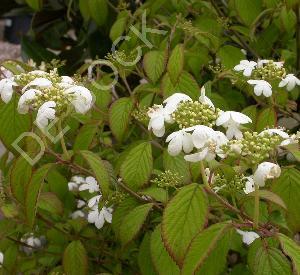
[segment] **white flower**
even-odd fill
[[[261,59],[263,60],[258,60],[257,65],[258,68],[260,68],[264,66],[264,64],[269,64],[267,63],[271,62],[273,61],[272,60]],[[282,61],[278,62],[274,62],[274,60],[273,63],[277,68],[282,68],[284,64],[284,62]]]
[[[22,90],[23,93],[28,87],[36,86],[42,88],[48,88],[52,86],[52,82],[46,78],[40,77],[38,78],[37,78],[32,81],[25,86]]]
[[[254,240],[261,237],[255,232],[249,231],[244,231],[237,229],[237,233],[239,233],[242,237],[243,242],[248,245],[249,245],[254,241],[256,241]]]
[[[72,219],[83,218],[85,217],[85,213],[81,210],[77,210],[73,212],[73,214],[72,212],[70,216]]]
[[[74,87],[74,81],[71,77],[67,76],[61,76],[61,82],[57,85],[60,87],[64,89],[67,89],[72,87],[73,85]]]
[[[224,156],[222,151],[221,151],[220,147],[228,142],[228,140],[224,134],[218,131],[214,131],[213,129],[208,127],[204,125],[198,125],[193,127],[186,129],[186,131],[194,130],[192,136],[192,140],[194,145],[198,150],[198,152],[185,156],[184,159],[191,162],[197,162],[205,159],[205,160],[209,161],[213,159],[218,155],[222,158]]]
[[[79,192],[80,191],[88,190],[90,194],[91,193],[100,191],[99,190],[99,186],[98,183],[94,177],[88,176],[85,180],[86,183],[82,184],[79,188]]]
[[[286,85],[286,89],[289,91],[293,90],[294,89],[296,85],[300,85],[300,80],[295,76],[293,75],[295,74],[288,74],[283,80],[279,83],[279,87],[285,87]]]
[[[248,194],[254,191],[255,191],[255,187],[254,183],[253,176],[249,176],[244,178],[248,180],[246,181],[245,185],[245,188],[243,190],[245,194]]]
[[[24,114],[28,113],[29,109],[29,106],[28,101],[33,100],[36,96],[37,94],[41,94],[41,91],[34,89],[29,89],[23,94],[21,96],[19,100],[17,109],[20,114]]]
[[[32,71],[31,71],[27,74],[30,74],[38,76],[43,76],[48,75],[48,73],[42,70],[34,70]]]
[[[90,91],[86,88],[82,86],[73,86],[64,91],[66,92],[65,93],[74,95],[74,99],[72,99],[71,103],[72,103],[76,111],[76,112],[84,114],[85,113],[89,110],[90,110],[92,106],[93,98]]]
[[[85,206],[86,205],[85,201],[84,201],[80,199],[78,199],[77,202],[77,208],[81,208]]]
[[[252,74],[252,70],[256,68],[257,63],[253,61],[243,60],[242,60],[241,59],[240,64],[236,65],[234,68],[235,71],[243,71],[243,75],[248,77]]]
[[[70,182],[68,182],[68,187],[69,191],[77,191],[80,185],[84,183],[85,183],[85,179],[83,177],[79,176],[74,176],[72,177]]]
[[[255,95],[260,96],[263,94],[266,97],[270,97],[272,94],[272,88],[271,84],[264,80],[248,80],[247,82],[252,85],[254,85],[254,91]]]
[[[98,205],[98,204],[102,197],[102,195],[98,195],[92,198],[88,201],[88,205],[91,209],[92,208],[97,205]]]
[[[45,240],[44,236],[39,237],[41,238],[36,237],[31,233],[27,235],[26,235],[21,238],[21,241],[27,244],[29,246],[22,246],[22,250],[28,255],[29,255],[36,250],[42,247],[43,243]]]
[[[281,129],[265,129],[267,130],[263,130],[259,135],[264,135],[264,133],[268,133],[270,135],[278,135],[283,138],[285,139],[289,138],[289,135]]]
[[[160,137],[162,137],[165,133],[165,127],[164,123],[166,122],[170,122],[171,121],[171,117],[169,113],[167,112],[166,111],[162,105],[154,105],[147,113],[150,118],[150,120],[148,126],[148,130],[152,130],[155,136]]]
[[[201,94],[199,98],[199,102],[200,102],[209,106],[213,109],[215,109],[214,105],[210,99],[205,95],[205,88],[204,85],[201,89]]]
[[[88,222],[91,223],[95,224],[95,225],[98,229],[102,228],[105,222],[111,223],[112,221],[112,213],[113,209],[109,207],[105,207],[105,205],[99,212],[98,205],[97,205],[92,208],[88,215]]]
[[[13,93],[13,86],[17,86],[17,84],[14,80],[14,78],[8,78],[0,80],[0,92],[1,98],[3,101],[3,102],[7,103],[11,100]]]
[[[168,149],[168,151],[171,156],[175,156],[179,154],[182,150],[186,153],[190,153],[193,149],[193,145],[192,138],[191,134],[185,131],[185,129],[184,129],[174,132],[167,137],[166,142],[169,142]]]
[[[39,109],[37,114],[36,121],[37,124],[40,129],[44,129],[48,126],[49,122],[49,120],[51,120],[55,119],[55,111],[56,103],[53,101],[47,101],[49,102],[45,102]]]
[[[229,139],[231,139],[234,137],[238,138],[236,139],[240,139],[243,137],[242,133],[239,129],[240,125],[243,124],[251,123],[252,121],[249,117],[244,114],[238,112],[232,111],[225,111],[227,112],[222,112],[219,116],[216,121],[216,125],[218,126],[222,125],[223,127],[227,128],[226,134]]]
[[[180,103],[184,101],[192,101],[192,100],[188,95],[181,93],[175,93],[163,101],[163,102],[165,105],[165,107],[164,107],[167,113],[172,114],[177,108]]]
[[[260,164],[259,164],[253,176],[254,181],[258,186],[262,187],[265,185],[265,181],[268,179],[272,179],[277,178],[280,176],[281,172],[280,166],[276,164],[268,162],[264,162]]]
[[[1,251],[0,253],[0,266],[3,265],[4,259],[4,255]]]

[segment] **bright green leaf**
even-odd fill
[[[158,81],[158,80],[161,76],[165,68],[165,64],[166,62],[165,57],[165,53],[162,51],[150,51],[145,54],[143,61],[144,69],[149,79],[154,83]]]
[[[184,48],[182,44],[178,44],[173,50],[169,59],[167,67],[168,72],[171,79],[173,83],[176,83],[183,69],[184,63]]]

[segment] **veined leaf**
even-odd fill
[[[232,225],[229,223],[219,223],[211,226],[200,233],[194,238],[188,250],[183,264],[182,271],[181,275],[187,275],[194,274],[197,270],[197,274],[206,274],[210,275],[219,274],[223,271],[226,263],[226,257],[229,249],[230,239],[231,239]]]
[[[123,139],[130,121],[130,114],[132,110],[133,106],[133,103],[131,99],[126,97],[117,100],[112,104],[109,113],[109,121],[110,127],[114,135],[117,139],[119,142]]]
[[[120,227],[119,234],[122,244],[125,245],[129,243],[130,241],[134,239],[140,230],[148,215],[153,206],[154,205],[150,203],[148,204],[141,205],[135,208],[126,215]]]
[[[261,111],[258,115],[256,125],[256,130],[259,132],[265,129],[266,128],[274,128],[274,127],[276,124],[277,120],[277,116],[275,111],[274,108],[270,107],[268,107]]]
[[[166,250],[163,243],[161,235],[161,227],[159,224],[154,231],[151,236],[150,251],[151,249],[151,257],[156,270],[159,275],[167,275],[165,274],[179,275],[180,273],[179,267],[176,264],[170,256]]]
[[[183,69],[184,63],[184,48],[182,44],[178,44],[173,50],[169,59],[167,68],[169,75],[171,79],[174,84],[176,83]]]
[[[162,51],[149,51],[149,52],[145,54],[143,61],[144,69],[149,79],[154,83],[158,81],[158,80],[161,76],[165,68],[165,64],[166,62],[165,57],[165,53]]]
[[[106,0],[87,0],[89,5],[89,9],[91,18],[96,22],[98,26],[100,26],[105,25],[108,14],[108,9]]]
[[[188,247],[192,240],[198,232],[202,230],[206,222],[208,213],[208,201],[201,187],[198,184],[194,183],[180,189],[180,190],[168,204],[164,211],[162,222],[162,237],[165,245],[169,253],[179,265],[182,265]]]
[[[151,260],[150,241],[150,234],[148,233],[146,233],[141,244],[139,248],[138,261],[140,271],[142,275],[156,275],[153,264]]]
[[[126,184],[126,185],[135,190],[140,188],[145,185],[151,175],[153,163],[152,154],[152,150],[150,142],[144,142],[131,149],[121,166],[121,170],[120,172],[121,176]]]
[[[58,215],[62,215],[64,211],[63,205],[62,203],[54,193],[48,192],[44,192],[46,193],[41,193],[39,198],[38,207],[43,210],[50,212],[52,214]]]
[[[79,275],[77,274],[83,275],[88,274],[88,260],[86,251],[84,247],[81,242],[81,241],[77,240],[70,243],[65,250],[63,256],[63,266],[64,270],[67,275]]]
[[[92,152],[88,151],[80,151],[80,152],[83,157],[87,162],[95,175],[96,178],[101,189],[102,194],[104,198],[107,198],[109,193],[110,177],[106,167],[104,163],[99,156],[98,156]]]
[[[276,204],[286,210],[287,210],[287,208],[283,200],[276,194],[270,191],[266,190],[259,190],[258,193],[259,193],[259,197],[263,199],[267,200],[275,204]],[[248,195],[254,197],[254,192],[252,192]]]

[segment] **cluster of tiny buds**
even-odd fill
[[[108,205],[115,205],[120,203],[125,199],[126,195],[124,192],[118,191],[116,191],[112,193],[109,197],[106,203]]]
[[[133,53],[128,54],[123,50],[118,50],[112,53],[109,53],[104,57],[117,67],[123,66],[122,65],[120,62],[120,61],[127,62],[132,62],[135,60],[136,56],[136,52],[131,52]]]
[[[25,86],[29,83],[34,80],[38,77],[36,74],[29,72],[27,73],[22,73],[18,75],[15,76],[15,80],[17,84],[21,86]],[[44,73],[41,77],[45,78],[49,80],[54,83],[62,81],[61,80],[61,78],[57,72],[57,69],[55,69],[49,72],[50,73],[44,72]]]
[[[286,76],[286,72],[285,68],[278,66],[273,62],[275,61],[270,60],[270,61],[262,66],[258,67],[254,69],[252,74],[255,79],[269,80],[269,81],[277,79],[281,79],[285,77]]]
[[[213,127],[220,111],[219,109],[214,110],[206,104],[197,101],[191,102],[193,101],[184,101],[179,105],[177,109],[172,115],[173,120],[179,125],[179,128],[186,128],[197,125],[204,125],[209,127]]]
[[[233,194],[242,191],[245,185],[245,182],[246,180],[243,174],[235,174],[232,179],[228,180],[226,178],[223,174],[215,174],[213,177],[213,188],[215,192],[217,192],[225,194]]]
[[[238,140],[232,140],[222,148],[226,154],[237,156],[235,155],[247,156],[247,162],[249,160],[252,165],[257,164],[264,160],[269,158],[271,153],[275,151],[277,146],[281,144],[282,138],[277,135],[272,135],[266,132],[262,134],[256,132],[252,132],[246,131],[242,139]]]
[[[155,179],[151,180],[151,182],[159,187],[164,188],[175,187],[175,188],[182,185],[182,183],[183,177],[178,174],[177,172],[173,172],[169,170],[166,170],[166,171],[158,175]]]
[[[138,106],[140,107],[135,108],[132,112],[131,114],[133,118],[142,123],[143,124],[147,125],[149,121],[149,117],[147,113],[148,113],[149,109],[149,108],[142,106]]]
[[[223,70],[224,72],[224,65],[223,65],[220,63],[213,65],[209,65],[208,68],[209,70],[216,74],[221,73]]]

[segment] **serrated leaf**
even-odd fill
[[[99,185],[101,189],[102,194],[104,198],[107,198],[109,194],[110,184],[110,177],[107,169],[102,159],[94,153],[89,151],[80,151],[80,153],[87,162],[90,167],[95,175],[96,178]]]
[[[207,220],[208,210],[208,202],[205,194],[199,184],[194,183],[180,189],[180,190],[172,199],[164,210],[162,222],[162,236],[165,246],[172,257],[179,265],[182,265],[187,249],[192,240],[198,232],[202,230]]]
[[[284,252],[287,256],[289,256],[293,263],[294,274],[300,275],[300,248],[298,244],[294,241],[288,237],[280,233],[279,232],[278,236],[281,246]]]
[[[245,57],[243,53],[241,52],[240,48],[237,48],[230,45],[226,45],[222,47],[219,50],[217,54],[220,58],[222,63],[226,68],[231,69],[237,64],[239,63],[239,61],[244,59]]]
[[[120,227],[119,234],[122,245],[124,246],[134,239],[140,230],[154,204],[150,203],[148,204],[140,205],[132,210],[125,216],[123,221]]]
[[[66,248],[63,255],[63,264],[64,272],[68,275],[79,275],[77,274],[83,275],[88,274],[88,262],[87,253],[84,247],[81,242],[81,241],[77,240],[70,243]]]
[[[109,121],[110,127],[114,135],[117,139],[119,142],[123,139],[128,127],[130,119],[130,114],[132,110],[133,106],[133,104],[132,99],[128,98],[122,98],[117,100],[111,105],[109,113]]]
[[[287,208],[283,200],[276,194],[270,191],[266,190],[259,190],[258,193],[259,193],[259,197],[263,199],[267,200],[276,204],[286,210],[287,210]],[[251,196],[253,197],[255,196],[254,192],[252,192],[247,196]]]
[[[98,26],[101,26],[105,24],[107,19],[108,13],[108,8],[106,0],[87,0],[89,5],[89,9],[91,18],[96,22]]]
[[[257,106],[255,105],[250,105],[252,106],[248,106],[242,110],[242,113],[246,115],[251,118],[252,122],[253,123],[249,123],[244,126],[251,128],[252,129],[254,128],[256,124],[257,112]]]
[[[283,170],[281,176],[275,180],[272,186],[272,191],[281,197],[287,207],[286,215],[288,224],[294,232],[298,232],[300,229],[300,207],[299,203],[300,191],[300,173],[297,169],[293,168],[288,168]]]
[[[141,244],[139,248],[138,261],[140,271],[142,275],[156,275],[156,273],[154,269],[154,267],[151,260],[150,241],[150,234],[148,233],[146,233]]]
[[[30,180],[32,172],[32,166],[27,162],[28,161],[21,156],[14,162],[10,174],[10,185],[11,191],[13,195],[19,202],[23,204],[24,203],[26,187]]]
[[[206,274],[210,275],[219,274],[223,271],[226,263],[226,257],[229,249],[230,239],[231,239],[232,225],[229,223],[219,223],[211,226],[198,234],[193,240],[188,250],[183,264],[182,271],[181,275],[187,275],[194,274],[197,270],[197,274]]]
[[[118,15],[118,17],[116,21],[115,21],[110,30],[110,32],[109,36],[112,41],[114,41],[120,37],[123,33],[125,30],[127,21],[128,21],[129,14],[127,10],[123,11],[121,11]]]
[[[163,243],[161,235],[161,225],[157,226],[153,233],[152,233],[150,242],[151,258],[156,270],[159,275],[167,275],[165,274],[179,275],[180,273],[179,267],[176,264],[170,256],[166,250]]]
[[[32,176],[31,180],[27,186],[26,190],[25,201],[25,210],[26,218],[27,222],[30,227],[33,227],[35,220],[39,196],[45,179],[49,171],[53,165],[54,164],[46,164],[37,170]]]
[[[121,166],[120,174],[127,186],[135,190],[140,188],[145,185],[149,178],[151,174],[153,165],[152,152],[151,144],[148,142],[143,142],[130,150],[127,156]]]
[[[239,16],[246,25],[250,26],[260,13],[262,9],[262,1],[260,0],[234,0],[234,5],[237,12]]]
[[[166,63],[165,57],[165,53],[162,51],[150,51],[145,54],[143,61],[144,69],[149,79],[154,83],[158,81],[158,80],[161,76],[165,68],[165,61]]]
[[[163,165],[165,170],[168,170],[175,173],[179,173],[177,174],[182,177],[181,183],[190,183],[191,179],[191,175],[188,162],[185,161],[183,155],[181,154],[177,156],[174,157],[169,155],[170,154],[166,151],[168,150],[164,150],[163,155]]]
[[[267,107],[259,113],[257,118],[256,125],[256,130],[259,132],[265,129],[266,128],[274,128],[274,127],[276,124],[277,120],[277,116],[275,111],[274,108],[271,107]]]
[[[256,240],[251,246],[248,255],[248,264],[253,274],[259,275],[263,275],[268,274],[273,275],[286,274],[284,275],[292,274],[290,264],[289,262],[282,252],[278,249],[269,245],[266,240]]]
[[[184,63],[184,48],[182,44],[178,44],[173,50],[169,59],[167,67],[167,70],[171,79],[174,84],[176,83],[183,69]]]
[[[62,203],[54,193],[48,192],[44,192],[46,193],[41,193],[39,199],[38,203],[38,207],[43,210],[50,212],[52,214],[58,215],[62,215],[64,211],[63,205]]]

